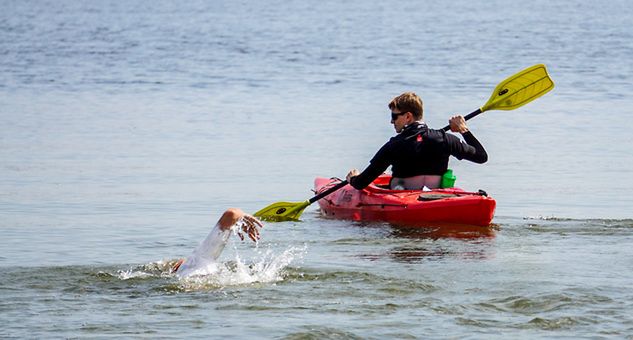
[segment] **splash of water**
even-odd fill
[[[302,247],[296,247],[292,246],[286,249],[281,254],[276,254],[273,250],[269,249],[263,251],[257,250],[257,255],[250,261],[244,261],[236,250],[234,257],[231,261],[217,263],[213,271],[205,275],[194,275],[179,279],[183,289],[188,290],[194,290],[208,288],[221,288],[230,286],[245,285],[257,283],[272,283],[282,281],[286,274],[286,270],[291,263],[302,259],[306,252],[307,246]]]
[[[161,261],[152,262],[126,270],[119,270],[114,276],[122,280],[140,279],[144,279],[160,277],[169,277],[173,276],[173,271],[172,269],[177,260],[159,260]]]
[[[245,285],[257,283],[272,283],[282,281],[286,275],[287,268],[294,262],[302,260],[307,251],[307,244],[301,247],[291,246],[280,253],[275,253],[270,247],[261,250],[257,241],[254,250],[256,255],[247,260],[243,260],[236,242],[232,242],[233,258],[223,262],[210,258],[203,257],[197,260],[196,270],[185,277],[181,277],[174,273],[173,267],[177,260],[165,260],[150,263],[124,271],[119,271],[116,276],[122,280],[157,278],[177,279],[179,287],[185,291],[205,289],[223,288],[228,286]],[[238,236],[242,228],[241,220],[230,228],[234,236]],[[213,246],[223,246],[225,245],[213,242]],[[214,251],[218,249],[205,249],[205,251]]]

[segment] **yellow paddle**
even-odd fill
[[[497,85],[488,101],[480,108],[464,117],[466,121],[488,110],[512,110],[528,103],[550,91],[554,88],[554,84],[547,72],[545,65],[538,64],[525,69],[506,79]],[[254,215],[263,220],[270,221],[297,221],[306,207],[324,197],[334,192],[348,184],[346,180],[305,201],[301,202],[280,202],[274,203],[256,212]],[[447,126],[442,129],[447,132],[451,127]]]
[[[527,68],[509,77],[497,85],[488,101],[480,108],[464,117],[466,121],[486,111],[493,110],[512,110],[522,106],[534,100],[548,92],[554,88],[554,84],[549,75],[544,64],[538,64]],[[447,125],[443,130],[448,131],[451,127]]]
[[[302,202],[280,202],[274,203],[256,212],[254,215],[262,220],[278,222],[285,221],[297,221],[305,208],[311,204],[343,187],[349,183],[346,179],[340,183],[327,190],[326,190],[307,200]]]

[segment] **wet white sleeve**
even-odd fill
[[[215,264],[216,261],[221,254],[231,234],[231,229],[222,230],[218,224],[216,224],[205,239],[198,245],[192,253],[182,264],[178,269],[176,273],[182,277],[194,274],[207,274],[209,267]]]

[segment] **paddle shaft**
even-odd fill
[[[311,204],[328,195],[338,190],[348,184],[348,180],[345,180],[340,183],[328,189],[309,199],[309,203]]]
[[[478,115],[484,111],[481,111],[481,108],[480,108],[465,116],[464,119],[467,121],[472,118]],[[445,131],[449,131],[450,129],[450,125],[446,125],[442,130]]]

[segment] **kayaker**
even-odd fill
[[[172,267],[172,272],[181,277],[185,277],[199,273],[205,270],[217,260],[225,246],[232,232],[232,226],[238,226],[237,234],[244,241],[244,234],[247,234],[249,238],[255,242],[259,239],[260,235],[259,230],[264,226],[257,218],[245,213],[241,209],[235,208],[229,208],[223,214],[206,238],[197,246],[190,256],[185,259],[178,260]]]
[[[419,96],[412,92],[406,92],[390,100],[388,106],[391,111],[391,122],[398,134],[390,139],[376,154],[372,159],[368,167],[361,173],[356,169],[351,169],[346,178],[355,189],[363,189],[392,165],[392,177],[390,184],[391,189],[405,189],[416,190],[425,187],[432,189],[440,187],[442,175],[447,171],[450,154],[459,159],[464,159],[477,163],[486,163],[488,156],[483,147],[469,130],[463,117],[459,115],[451,117],[449,121],[451,131],[461,134],[466,142],[462,142],[457,136],[442,131],[429,128],[423,121],[423,104]]]

